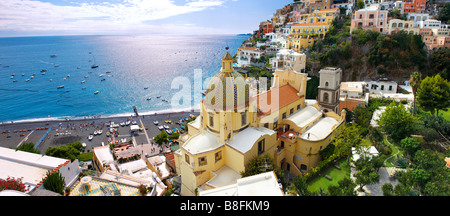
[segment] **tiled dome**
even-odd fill
[[[232,65],[233,57],[227,52],[222,59],[223,65],[222,70],[212,78],[206,90],[205,105],[209,108],[219,111],[224,110],[231,111],[239,109],[248,105],[249,99],[249,86],[245,82],[245,78],[239,73],[233,70]]]

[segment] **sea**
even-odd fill
[[[166,113],[198,108],[200,102],[194,91],[199,84],[194,82],[195,70],[201,70],[203,82],[218,73],[221,67],[221,58],[228,51],[232,56],[249,35],[138,35],[140,36],[56,36],[0,38],[0,123],[41,121],[52,120],[93,118],[98,117],[131,116],[134,112],[134,105],[140,114]],[[193,96],[183,98],[174,109],[171,99],[179,94],[182,89],[187,90],[190,85]],[[173,84],[176,79],[188,81],[189,85],[181,86]],[[91,67],[98,64],[97,68]]]

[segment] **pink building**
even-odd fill
[[[386,34],[387,30],[388,18],[388,11],[386,10],[380,10],[378,6],[379,5],[370,5],[372,6],[368,7],[359,10],[354,13],[352,18],[350,31],[352,32],[354,28],[361,28],[365,30],[371,29],[369,30],[377,31],[381,33]]]
[[[423,36],[423,40],[429,50],[431,50],[435,51],[439,49],[449,49],[450,47],[450,37],[448,36]]]

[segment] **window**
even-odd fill
[[[190,164],[190,158],[188,154],[185,154],[185,159],[186,163]]]
[[[291,108],[290,111],[290,115],[292,115],[294,111],[294,108]]]
[[[241,125],[245,125],[246,123],[247,118],[246,117],[246,113],[244,112],[242,113],[241,114]]]
[[[210,127],[214,127],[214,118],[212,114],[210,114],[209,117],[209,123]]]
[[[359,19],[362,19],[362,14],[360,14]]]
[[[274,119],[273,126],[273,130],[276,130],[277,128],[277,123],[278,119]]]
[[[392,91],[393,86],[391,84],[389,87],[389,91]]]
[[[374,14],[370,14],[369,17],[369,19],[374,19]]]
[[[328,104],[329,100],[329,94],[328,93],[324,93],[324,95],[323,102],[327,102]]]
[[[302,105],[298,104],[297,106],[297,110],[300,110],[300,106]]]
[[[220,151],[218,152],[216,152],[215,155],[215,161],[216,163],[222,159],[222,152]]]
[[[203,166],[207,164],[207,158],[205,155],[204,157],[200,157],[198,160],[199,166]]]
[[[327,82],[325,82],[325,87],[328,87],[329,85],[329,83]]]
[[[381,90],[384,90],[384,85],[381,85]]]
[[[265,152],[265,139],[262,139],[262,140],[258,142],[258,155],[259,155]]]
[[[303,164],[301,164],[300,167],[302,170],[307,170],[307,166]]]
[[[285,119],[286,117],[286,113],[283,113],[282,115],[282,119]]]

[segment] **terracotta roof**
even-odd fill
[[[259,48],[255,47],[246,47],[242,49],[245,50],[253,51]]]
[[[293,26],[312,26],[325,25],[329,25],[329,23],[321,22],[317,22],[315,23],[300,23],[292,25]]]
[[[284,107],[304,97],[304,95],[298,96],[297,94],[299,93],[295,88],[288,84],[283,85],[277,88],[273,88],[266,92],[256,95],[257,101],[258,116],[267,115],[273,112],[278,110],[282,107]],[[278,105],[276,102],[272,103],[272,94],[279,95],[273,99],[278,99]]]
[[[164,155],[167,159],[173,166],[174,167],[176,167],[175,162],[174,155],[173,151],[172,153],[166,154]]]

